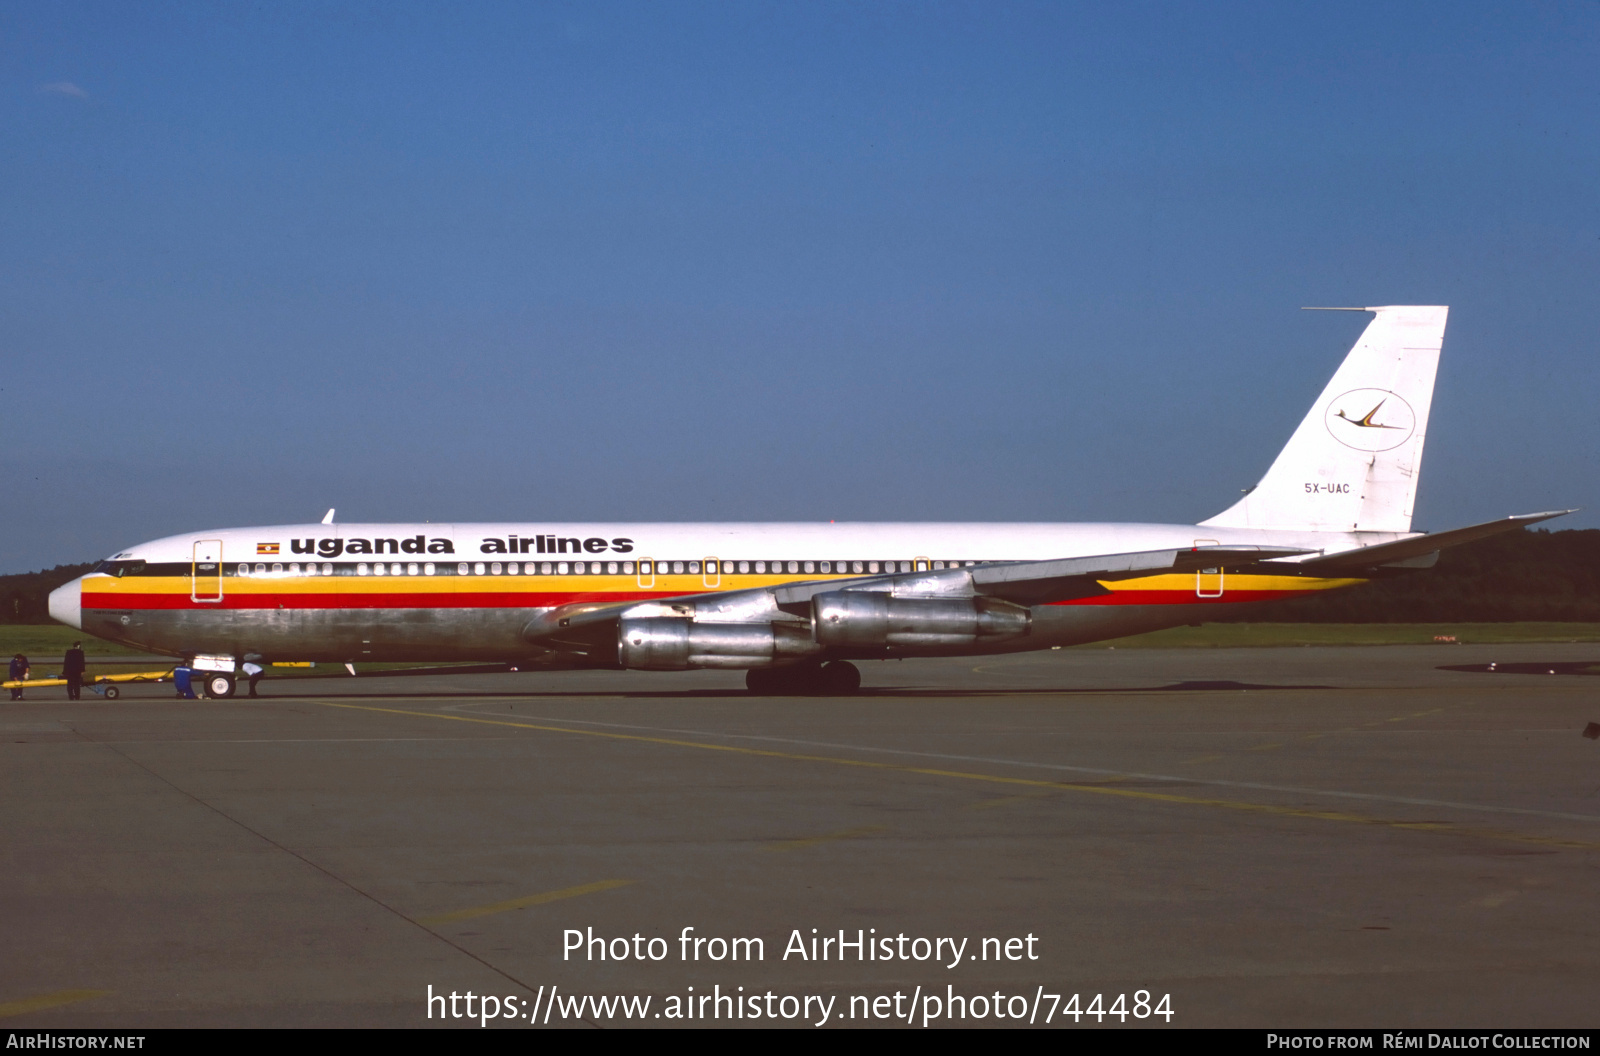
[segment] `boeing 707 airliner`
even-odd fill
[[[527,669],[743,669],[751,691],[849,693],[860,687],[859,661],[1029,651],[1102,640],[1205,620],[1227,607],[1310,595],[1433,564],[1441,549],[1570,512],[1534,513],[1430,535],[1411,531],[1412,512],[1447,307],[1389,306],[1364,309],[1375,316],[1261,481],[1228,509],[1196,525],[989,523],[334,524],[324,523],[215,530],[174,536],[125,549],[49,597],[52,617],[101,638],[189,660],[208,672],[203,685],[214,698],[233,695],[235,666],[244,662],[495,661]]]

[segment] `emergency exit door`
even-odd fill
[[[220,603],[223,597],[222,566],[222,540],[197,540],[193,545],[191,573],[191,601],[203,603]]]
[[[1224,591],[1224,570],[1221,566],[1198,569],[1196,573],[1196,596],[1202,598],[1220,598]],[[1196,539],[1194,545],[1198,547],[1219,545],[1216,539]]]

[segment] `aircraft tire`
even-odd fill
[[[104,697],[108,700],[117,700],[120,696],[120,690],[114,686],[109,686],[104,689]]]
[[[821,665],[804,663],[777,669],[780,676],[780,685],[779,692],[786,695],[809,695],[823,692],[823,678]]]
[[[213,699],[224,699],[231,698],[235,691],[235,683],[232,676],[222,673],[210,673],[204,680],[203,687],[206,697]]]
[[[808,695],[822,691],[822,676],[820,667],[808,664],[790,666],[748,669],[746,676],[746,686],[749,691],[756,694],[785,696]]]
[[[746,673],[746,688],[752,694],[768,695],[779,692],[779,672],[772,668],[749,668]]]
[[[861,682],[861,674],[856,665],[847,661],[832,661],[823,665],[820,671],[820,692],[826,695],[851,695],[859,690]]]

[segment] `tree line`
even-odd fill
[[[1512,532],[1442,551],[1435,568],[1381,577],[1354,588],[1324,592],[1317,596],[1257,606],[1216,618],[1220,623],[1245,621],[1387,623],[1556,621],[1561,622],[1600,622],[1600,529],[1555,531],[1539,530]]]
[[[1217,607],[1212,621],[1331,622],[1370,623],[1559,621],[1564,622],[1600,622],[1600,529],[1556,531],[1538,530],[1508,533],[1442,552],[1436,568],[1381,578],[1352,589],[1323,592],[1307,598],[1261,605]],[[94,568],[91,562],[0,577],[0,624],[50,624],[46,600],[51,590]]]

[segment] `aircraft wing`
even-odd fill
[[[1571,513],[1576,510],[1559,510],[1513,516],[1472,526],[1323,555],[1315,555],[1292,561],[1296,567],[1321,572],[1347,571],[1393,564],[1425,557],[1444,549],[1510,531],[1519,530],[1529,525]]]
[[[1205,546],[1028,562],[1002,562],[938,571],[890,574],[861,579],[792,583],[770,589],[781,608],[807,604],[815,594],[838,590],[885,591],[900,597],[992,597],[1025,605],[1042,604],[1107,593],[1099,581],[1171,573],[1185,573],[1220,566],[1236,567],[1309,552],[1303,549],[1256,546]]]
[[[768,587],[704,593],[643,601],[568,604],[541,614],[524,626],[523,637],[530,643],[561,652],[590,656],[615,649],[615,624],[624,617],[692,616],[710,622],[756,622],[807,616],[814,595],[837,591],[878,591],[901,597],[951,598],[984,596],[1029,606],[1107,593],[1100,581],[1168,573],[1185,573],[1223,565],[1231,568],[1310,553],[1306,549],[1263,546],[1203,546],[1040,561],[993,563],[960,568],[789,583]]]

